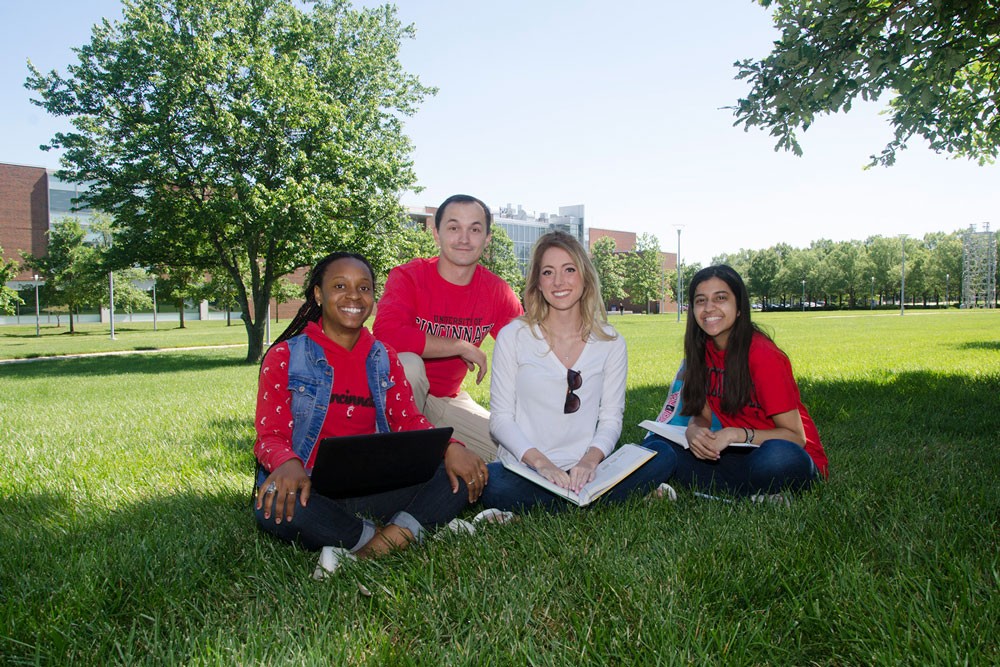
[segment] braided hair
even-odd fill
[[[276,345],[288,339],[301,333],[309,322],[318,322],[322,315],[322,308],[315,298],[315,288],[319,286],[329,265],[341,259],[356,259],[365,265],[371,275],[373,287],[375,283],[375,272],[369,261],[362,255],[356,253],[339,251],[331,253],[319,261],[312,269],[304,286],[304,297],[305,301],[286,329],[279,335],[272,345]]]

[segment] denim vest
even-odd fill
[[[293,423],[292,450],[303,461],[308,461],[313,449],[317,443],[328,409],[332,389],[334,369],[329,365],[322,347],[304,334],[287,339],[290,354],[287,390],[291,392],[291,407]],[[391,380],[388,354],[384,345],[376,340],[366,358],[366,375],[369,388],[375,407],[377,433],[389,432],[389,426],[386,415],[386,394],[394,384]],[[257,485],[262,484],[268,473],[258,464]]]

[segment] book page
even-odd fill
[[[641,427],[687,449],[689,446],[686,436],[686,426],[675,425],[651,420],[645,420],[639,423],[640,428]],[[756,448],[760,445],[747,443],[732,443],[727,447],[746,448]]]

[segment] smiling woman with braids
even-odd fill
[[[263,530],[281,539],[323,552],[317,574],[334,569],[340,557],[370,558],[422,539],[425,531],[447,523],[480,494],[486,481],[486,465],[457,441],[452,441],[435,475],[423,484],[358,498],[332,499],[311,493],[310,476],[317,442],[326,437],[433,428],[415,406],[412,393],[395,351],[376,340],[363,324],[373,311],[375,296],[374,271],[364,256],[336,251],[320,261],[313,269],[304,290],[305,304],[265,356],[261,366],[255,423],[257,437],[254,450],[258,463],[255,518]]]

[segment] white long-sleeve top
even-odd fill
[[[567,391],[567,369],[550,349],[540,332],[533,334],[528,324],[521,319],[515,319],[501,330],[497,337],[492,359],[490,432],[499,443],[498,456],[501,460],[520,461],[526,451],[533,447],[545,454],[556,466],[566,470],[576,464],[592,445],[607,455],[613,451],[622,429],[627,373],[627,349],[621,334],[606,342],[591,336],[573,368],[581,373],[582,385],[575,393],[580,399],[580,408],[576,413],[564,414]],[[605,332],[616,333],[610,325],[605,325]]]

